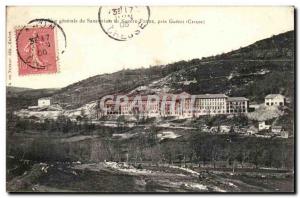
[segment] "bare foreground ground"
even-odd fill
[[[7,144],[7,192],[14,192],[136,192],[256,192],[294,192],[294,179],[293,166],[282,166],[292,164],[293,160],[292,155],[293,143],[292,139],[271,139],[222,134],[218,135],[180,129],[176,130],[164,127],[147,129],[139,127],[119,130],[110,127],[84,134],[62,133],[50,132],[42,129],[38,130],[24,130],[17,133],[8,133]],[[187,153],[198,152],[203,156],[210,151],[210,143],[217,146],[219,157],[214,169],[211,161],[205,163],[193,160],[179,160],[175,157],[183,150]],[[243,167],[237,164],[234,171],[228,160],[228,156],[235,156],[242,149],[241,155],[249,153],[247,159],[254,156],[258,157],[259,167],[246,162]],[[155,134],[155,144],[150,146],[151,134]],[[266,167],[262,162],[267,159],[272,163]],[[256,153],[258,148],[264,153]],[[189,169],[180,167],[186,164]],[[144,151],[142,155],[135,151]],[[123,161],[121,164],[111,161]],[[291,163],[284,163],[286,158]],[[201,148],[195,151],[190,148]],[[136,155],[142,156],[142,158],[134,157]],[[226,152],[231,154],[225,157]]]
[[[294,192],[294,173],[287,170],[272,168],[265,169],[261,168],[257,169],[253,168],[236,168],[234,173],[230,167],[224,168],[218,168],[198,167],[195,163],[193,166],[189,165],[190,169],[179,167],[179,164],[174,165],[153,163],[139,162],[133,164],[110,162],[102,162],[94,163],[90,161],[61,160],[57,157],[59,153],[63,152],[62,148],[55,144],[56,147],[50,147],[49,141],[58,138],[60,143],[58,144],[75,144],[73,149],[77,148],[81,155],[84,156],[86,150],[87,158],[91,155],[90,150],[84,147],[93,143],[89,140],[96,138],[100,142],[99,136],[88,136],[54,137],[50,136],[45,139],[44,134],[35,133],[33,134],[26,133],[22,134],[16,134],[8,139],[8,144],[11,148],[16,149],[20,147],[19,152],[15,152],[7,155],[7,192],[113,192],[178,192],[285,192]],[[46,155],[53,154],[54,161],[47,161],[43,160],[43,148],[47,150]],[[27,159],[33,159],[32,154],[35,154],[35,161]],[[24,155],[24,151],[27,151],[27,155]]]
[[[293,176],[291,173],[275,171],[263,171],[250,172],[237,170],[234,174],[230,171],[205,171],[198,169],[192,170],[175,166],[165,165],[157,166],[143,165],[143,167],[132,166],[125,163],[105,162],[101,163],[82,164],[78,163],[62,163],[48,164],[42,163],[36,164],[22,175],[8,180],[6,189],[10,192],[292,192],[294,187],[293,184]]]

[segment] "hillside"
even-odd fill
[[[6,96],[7,112],[9,112],[30,106],[38,105],[37,104],[37,99],[43,97],[51,96],[56,93],[59,89],[33,89],[18,87],[14,87],[8,86],[10,87],[6,87]]]
[[[224,93],[230,96],[244,96],[248,98],[253,102],[261,102],[266,94],[273,93],[280,93],[286,95],[292,101],[294,94],[294,30],[262,40],[258,41],[251,45],[226,53],[201,59],[195,59],[188,61],[182,61],[169,64],[131,70],[127,69],[110,74],[104,74],[91,77],[73,84],[54,92],[53,99],[64,107],[75,108],[108,94],[135,92],[142,93],[153,93],[162,91],[173,92],[185,91],[192,94],[211,93]]]
[[[191,64],[190,67],[182,69],[175,73],[171,73],[166,80],[161,86],[167,85],[172,89],[180,91],[186,91],[190,93],[225,93],[231,96],[244,96],[255,102],[261,102],[265,95],[272,93],[280,93],[286,95],[292,99],[294,94],[294,31],[289,32],[256,42],[249,46],[224,54],[203,59],[196,64]],[[179,82],[191,82],[185,84]]]
[[[68,86],[62,89],[56,94],[53,97],[56,102],[60,103],[64,107],[75,108],[94,100],[98,99],[103,96],[108,94],[123,93],[127,93],[133,89],[140,86],[151,83],[152,81],[157,80],[165,76],[170,73],[176,72],[190,65],[190,62],[182,61],[171,64],[158,66],[154,66],[147,69],[143,68],[131,70],[127,69],[110,74],[104,74],[91,77]]]

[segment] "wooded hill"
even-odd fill
[[[293,102],[294,92],[294,31],[290,31],[258,41],[251,45],[227,53],[200,59],[195,59],[188,61],[181,61],[165,65],[160,65],[147,68],[133,69],[122,70],[114,73],[97,75],[70,85],[54,92],[52,98],[66,108],[74,108],[98,99],[102,96],[109,94],[123,93],[127,93],[140,86],[146,86],[160,79],[160,83],[154,86],[157,90],[168,87],[171,92],[178,92],[185,91],[192,94],[215,93],[224,93],[230,96],[243,96],[248,98],[253,102],[262,102],[265,95],[272,93],[280,93],[286,96]]]

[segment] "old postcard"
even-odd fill
[[[7,6],[6,11],[6,127],[6,152],[6,188],[8,192],[45,192],[152,193],[188,193],[289,192],[294,193],[295,149],[294,128],[295,106],[295,59],[294,6],[237,7],[189,6],[75,6]]]

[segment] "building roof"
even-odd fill
[[[228,101],[248,101],[248,99],[244,97],[228,97]]]
[[[152,99],[159,98],[159,100],[160,100],[172,101],[173,99],[178,100],[179,100],[183,98],[191,98],[191,95],[185,92],[183,92],[179,94],[168,94],[150,95],[124,95],[125,98],[127,97],[129,102],[130,101],[137,100],[141,99],[142,101],[146,101],[151,98]],[[197,95],[192,95],[196,98],[210,99],[219,98],[228,98],[228,101],[248,101],[248,99],[244,97],[229,97],[224,94],[201,94]],[[111,100],[116,101],[117,99],[117,95],[114,95],[113,98],[107,98],[105,101],[105,102],[110,101],[110,103],[112,103]],[[120,97],[121,101],[125,100],[124,99],[124,98]]]
[[[44,98],[40,98],[37,100],[51,100],[51,97],[42,97]]]
[[[279,94],[270,94],[266,96],[265,99],[273,99],[279,96],[280,97],[285,97],[283,95]]]
[[[179,95],[190,95],[190,94],[184,91],[184,92],[179,93]]]
[[[282,129],[282,126],[272,126],[272,129]]]
[[[196,95],[196,98],[226,98],[229,97],[224,94],[199,94],[201,95]]]

